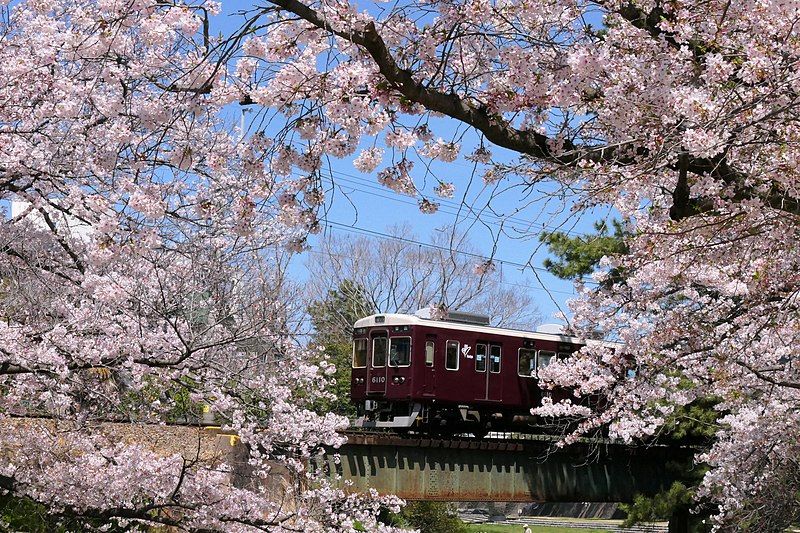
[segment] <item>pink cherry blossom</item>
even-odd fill
[[[455,191],[455,187],[453,183],[440,181],[438,185],[434,188],[434,192],[439,196],[443,198],[452,198]]]
[[[379,148],[371,148],[362,150],[358,157],[353,162],[354,167],[361,172],[370,172],[376,168],[380,164],[383,157],[383,151]]]
[[[604,259],[592,285],[579,285],[569,328],[589,338],[602,333],[616,344],[590,342],[581,352],[542,371],[542,384],[605,398],[590,412],[578,401],[542,405],[539,414],[578,417],[566,442],[599,428],[624,441],[653,438],[680,408],[702,398],[718,398],[717,439],[699,459],[710,467],[697,494],[716,506],[716,526],[733,531],[743,522],[781,531],[796,518],[799,375],[795,361],[799,344],[798,183],[798,5],[792,2],[667,2],[485,1],[386,4],[382,10],[365,10],[346,0],[270,1],[267,8],[243,12],[242,34],[204,33],[204,10],[193,4],[136,1],[23,0],[2,11],[0,29],[0,195],[29,204],[27,214],[3,221],[5,323],[0,328],[3,344],[3,414],[35,409],[71,429],[62,441],[74,453],[47,455],[57,433],[39,428],[19,437],[43,445],[26,448],[12,434],[0,436],[0,447],[17,452],[14,492],[58,508],[98,512],[122,501],[129,511],[149,502],[169,503],[181,465],[103,440],[89,422],[116,416],[151,421],[167,420],[174,386],[188,387],[249,444],[255,476],[263,475],[271,457],[304,477],[303,461],[320,443],[337,443],[338,420],[311,414],[299,389],[324,392],[326,365],[303,365],[308,357],[287,339],[275,266],[254,251],[268,246],[301,250],[316,229],[322,165],[353,156],[360,146],[386,146],[386,162],[374,147],[355,157],[356,170],[378,173],[378,182],[425,205],[427,172],[464,154],[475,169],[452,184],[464,189],[473,174],[490,189],[539,186],[575,210],[611,205],[626,223],[628,254]],[[254,515],[282,517],[274,502],[252,489],[220,488],[218,472],[198,467],[185,481],[186,529],[249,528]],[[300,530],[352,529],[356,519],[372,529],[380,499],[346,495],[317,479],[295,498],[299,512],[287,525]],[[236,104],[254,110],[253,135],[226,123]],[[279,356],[297,361],[296,372],[279,374],[259,365]],[[243,401],[241,391],[257,391],[267,409]],[[129,395],[139,398],[139,411],[130,411]]]
[[[348,420],[313,410],[315,400],[330,397],[331,365],[293,340],[293,302],[271,250],[296,247],[318,226],[315,210],[324,199],[314,179],[294,179],[294,169],[317,170],[322,151],[315,147],[296,148],[262,135],[244,136],[226,123],[226,106],[242,97],[238,77],[254,75],[260,65],[257,60],[221,69],[202,33],[205,10],[183,3],[52,0],[18,1],[0,13],[0,199],[14,203],[14,216],[0,220],[4,314],[0,326],[0,444],[2,492],[78,519],[96,517],[133,527],[165,526],[187,531],[255,531],[259,530],[352,531],[357,521],[370,530],[389,531],[375,521],[381,506],[396,508],[400,500],[371,493],[353,495],[335,487],[325,475],[310,468],[309,458],[324,446],[338,447]],[[207,454],[154,449],[143,435],[170,422],[192,423],[206,408],[224,432],[238,435],[248,478],[244,485],[234,481],[232,467]],[[269,41],[251,40],[245,48],[256,57],[272,54]],[[280,470],[287,486],[280,494],[263,490]],[[345,152],[350,136],[332,138],[329,149]],[[302,137],[314,142],[320,126],[310,121]]]
[[[419,204],[419,209],[421,213],[428,214],[433,214],[437,212],[439,208],[439,204],[438,204],[427,199],[422,199]]]

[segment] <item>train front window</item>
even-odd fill
[[[449,370],[458,370],[459,366],[459,359],[460,343],[457,341],[447,341],[446,349],[446,353],[445,368]]]
[[[396,337],[390,339],[389,358],[389,362],[390,366],[410,366],[411,362],[411,337]]]
[[[555,352],[549,351],[539,351],[537,361],[537,369],[542,369],[549,365],[556,355]]]
[[[475,372],[485,372],[486,368],[487,348],[486,344],[476,344],[475,363]]]
[[[532,349],[523,348],[519,349],[518,375],[524,377],[530,377],[534,376],[536,360],[536,351]]]
[[[355,339],[353,343],[353,351],[352,368],[362,368],[366,367],[367,359],[367,354],[368,348],[367,339]]]
[[[490,367],[489,369],[491,373],[499,373],[501,366],[501,346],[497,345],[491,345],[490,350]]]
[[[384,367],[386,364],[386,360],[388,345],[388,337],[375,337],[373,340],[372,367]]]

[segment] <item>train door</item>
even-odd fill
[[[502,354],[502,347],[498,344],[488,344],[488,356],[486,376],[486,400],[495,401],[502,401],[502,381],[501,376]]]
[[[475,347],[475,370],[477,377],[478,389],[475,395],[475,399],[481,400],[498,401],[502,400],[501,361],[501,346],[497,344],[482,343],[478,342]]]
[[[436,335],[427,335],[425,340],[424,353],[424,370],[423,389],[422,394],[425,396],[435,396],[436,392],[436,369],[435,364],[437,339]]]
[[[385,394],[386,390],[388,349],[388,331],[375,331],[370,335],[371,345],[371,356],[368,367],[366,390],[368,393],[377,394],[375,393]]]
[[[474,395],[476,400],[484,400],[488,397],[486,396],[488,379],[487,377],[488,357],[488,345],[485,343],[476,343],[475,350],[475,357],[474,361],[475,367],[477,390]]]

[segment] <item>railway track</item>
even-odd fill
[[[405,432],[398,432],[390,428],[382,429],[350,427],[342,433],[349,435],[355,435],[398,438],[421,439],[442,439],[457,440],[480,441],[524,441],[556,442],[562,437],[555,435],[551,435],[539,433],[507,432],[490,432],[482,437],[476,437],[470,433],[455,433],[451,435],[433,434],[409,431]],[[609,439],[582,439],[582,441],[597,443],[614,443]]]
[[[515,433],[491,433],[482,438],[477,438],[470,434],[438,435],[431,435],[412,433],[400,433],[390,430],[382,430],[351,428],[342,432],[348,439],[348,444],[363,444],[429,447],[500,450],[520,449],[526,445],[538,444],[538,447],[555,445],[559,439],[553,436]]]
[[[409,432],[400,433],[391,429],[358,428],[352,427],[342,432],[348,439],[348,444],[387,445],[449,448],[521,451],[530,450],[546,451],[557,448],[562,438],[558,435],[535,433],[505,432],[491,432],[480,438],[468,433],[448,435],[437,435]],[[649,443],[629,444],[606,438],[592,438],[584,437],[576,440],[569,448],[590,454],[605,447],[630,450],[656,448],[674,448],[674,445]],[[678,446],[683,450],[694,450],[695,446]]]

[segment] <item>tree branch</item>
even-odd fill
[[[371,21],[362,31],[344,31],[336,28],[315,11],[298,0],[268,0],[273,4],[298,16],[315,26],[360,46],[368,52],[391,87],[410,100],[418,103],[430,110],[443,114],[472,126],[484,134],[488,140],[499,146],[541,159],[569,165],[583,159],[608,158],[607,147],[580,148],[567,140],[563,143],[565,155],[554,155],[549,145],[551,140],[546,136],[534,131],[520,130],[513,127],[499,115],[493,113],[483,104],[474,104],[453,93],[445,93],[427,87],[413,78],[412,72],[399,66]]]
[[[638,158],[649,156],[649,150],[628,145],[610,146],[580,146],[567,139],[562,142],[563,152],[555,153],[551,148],[552,139],[538,132],[516,129],[500,115],[492,113],[485,104],[472,102],[454,93],[445,93],[428,87],[414,79],[412,72],[399,66],[372,21],[360,31],[340,30],[314,10],[298,0],[267,0],[272,4],[297,16],[313,25],[362,47],[374,60],[386,82],[403,96],[431,111],[441,113],[473,127],[494,144],[538,159],[569,167],[581,161],[627,165],[635,163]],[[681,173],[674,197],[675,203],[670,211],[673,219],[677,220],[714,210],[713,202],[690,196],[689,173],[700,175],[712,175],[734,188],[734,200],[759,198],[772,208],[800,216],[800,201],[788,196],[776,186],[767,195],[745,185],[745,176],[728,166],[724,157],[700,158],[687,155],[677,165],[668,167]],[[637,27],[646,31],[655,38],[665,38],[673,47],[680,44],[660,29],[661,12],[657,9],[647,13],[630,4],[617,11],[621,16]],[[245,105],[252,103],[246,96],[241,103]]]

